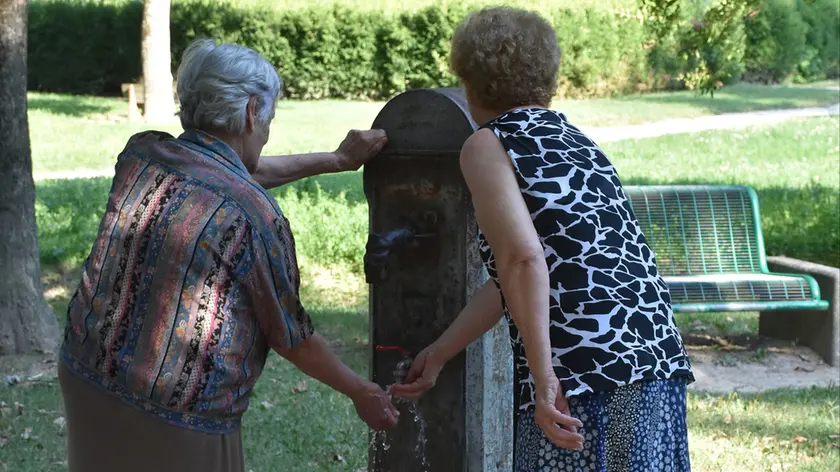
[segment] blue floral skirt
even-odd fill
[[[514,472],[582,472],[586,471],[609,472],[690,472],[686,419],[686,379],[671,379],[636,383],[611,390],[569,399],[571,414],[584,424],[578,431],[584,436],[584,449],[577,451],[558,448],[548,441],[534,420],[533,407],[519,412],[516,418],[514,461]]]

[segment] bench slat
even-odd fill
[[[660,271],[666,275],[685,275],[719,273],[759,273],[763,267],[756,220],[754,216],[757,205],[747,187],[723,186],[663,186],[631,187],[627,186],[626,191],[643,232],[656,253]]]

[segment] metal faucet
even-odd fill
[[[411,227],[402,227],[383,234],[374,233],[369,235],[364,258],[364,267],[367,284],[376,283],[384,281],[387,277],[387,264],[389,256],[393,250],[410,247],[415,247],[419,244],[419,240],[425,238],[433,237],[434,233],[426,233],[420,234]]]
[[[389,351],[394,351],[400,353],[404,358],[398,362],[392,372],[395,384],[402,384],[405,380],[412,365],[413,359],[407,350],[399,346],[385,346],[379,345],[375,347],[378,352]]]

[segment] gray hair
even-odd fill
[[[180,103],[180,120],[184,129],[222,129],[238,137],[245,132],[247,103],[253,97],[257,97],[257,113],[259,121],[266,123],[273,119],[275,104],[280,95],[282,84],[276,70],[262,55],[251,49],[233,44],[217,44],[213,39],[200,39],[191,43],[184,52],[177,73],[177,92]]]

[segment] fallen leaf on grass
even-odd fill
[[[724,423],[727,424],[731,424],[732,420],[732,416],[731,415],[727,415],[724,420]]]
[[[832,439],[840,439],[840,435],[829,435],[829,438]]]
[[[23,433],[21,436],[24,440],[28,440],[32,438],[32,428],[30,427],[26,427],[28,428],[25,428]]]
[[[802,436],[798,436],[792,439],[793,442],[801,444],[807,441],[807,438]]]
[[[292,390],[293,393],[302,393],[308,391],[308,384],[306,380],[301,380]]]
[[[814,372],[815,370],[815,368],[801,366],[797,366],[794,370],[796,371],[809,372]]]
[[[342,464],[346,464],[346,459],[342,456],[338,454],[334,454],[333,456],[333,460]]]
[[[274,407],[275,406],[271,403],[267,401],[263,401],[261,404],[264,409],[270,409]]]
[[[6,446],[5,445],[9,442],[7,438],[3,437],[0,437],[0,447]]]
[[[832,443],[831,442],[830,447],[840,449],[840,444],[836,443]]]

